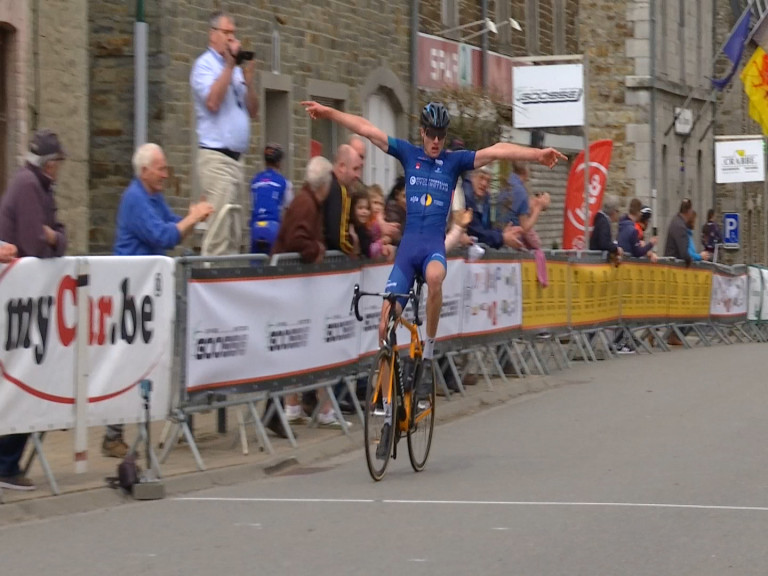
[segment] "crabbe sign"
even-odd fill
[[[583,126],[585,121],[584,110],[584,81],[582,64],[569,64],[520,67],[513,68],[514,111],[514,128],[536,128],[566,126]]]
[[[716,183],[728,183],[761,182],[765,180],[764,144],[762,139],[752,139],[750,140],[736,140],[716,141],[715,146],[715,171]]]

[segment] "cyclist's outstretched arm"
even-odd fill
[[[388,138],[385,133],[363,117],[345,113],[331,107],[325,106],[313,101],[303,101],[301,103],[305,108],[312,119],[328,119],[341,125],[353,132],[369,140],[376,146],[385,152],[388,150]]]
[[[536,162],[551,168],[555,166],[559,160],[567,160],[566,156],[553,148],[540,149],[522,146],[511,143],[497,143],[486,148],[477,151],[475,158],[474,167],[479,168],[497,160],[515,160]]]

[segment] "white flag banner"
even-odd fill
[[[187,389],[194,390],[233,386],[339,367],[357,361],[360,329],[350,307],[354,284],[360,281],[359,269],[341,272],[321,272],[316,274],[242,279],[194,280],[188,284],[187,329]]]
[[[462,334],[466,336],[482,335],[517,328],[522,325],[522,290],[521,267],[520,262],[498,261],[481,261],[477,262],[466,262],[464,266],[465,271],[462,328]]]

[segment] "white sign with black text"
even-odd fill
[[[565,126],[583,126],[585,119],[585,102],[583,68],[583,64],[520,66],[513,68],[514,114],[514,128],[535,128]]]
[[[753,139],[751,140],[724,140],[715,142],[715,171],[716,183],[763,182],[765,178],[764,144],[762,139]]]

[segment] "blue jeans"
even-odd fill
[[[13,434],[4,436],[0,436],[0,477],[13,477],[19,475],[21,471],[19,465],[21,459],[24,451],[27,440],[31,434]]]

